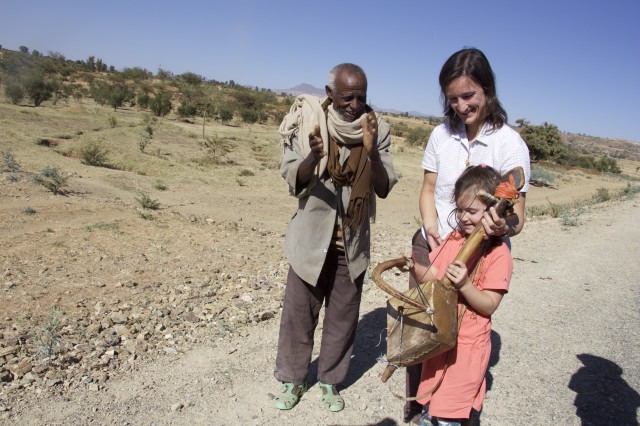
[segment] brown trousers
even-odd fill
[[[329,384],[338,384],[344,380],[347,373],[354,344],[364,277],[364,273],[353,282],[350,278],[346,258],[343,254],[330,249],[316,286],[312,286],[300,279],[292,268],[289,269],[280,326],[280,330],[274,375],[278,381],[300,384],[306,381],[314,343],[314,333],[318,323],[320,309],[324,301],[325,308],[317,375],[319,381]]]

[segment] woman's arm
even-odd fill
[[[423,224],[423,227],[427,235],[427,242],[432,249],[442,244],[442,239],[438,231],[438,217],[435,202],[435,187],[437,179],[437,173],[425,170],[422,187],[420,192],[419,201],[419,207]]]
[[[521,192],[518,201],[513,208],[515,213],[505,218],[500,218],[493,207],[484,213],[482,221],[484,227],[487,235],[487,238],[491,236],[495,236],[499,237],[506,236],[512,237],[518,234],[523,228],[525,220],[525,215],[526,193]]]

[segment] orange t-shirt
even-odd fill
[[[480,411],[486,391],[485,375],[491,352],[491,317],[476,312],[467,305],[458,335],[457,344],[453,349],[444,379],[435,393],[420,400],[420,403],[429,405],[429,413],[433,416],[447,418],[468,418],[472,407]],[[482,257],[472,283],[479,289],[508,292],[513,266],[510,250],[503,241]],[[457,232],[452,232],[443,244],[430,253],[430,260],[438,270],[438,280],[443,277],[447,267],[455,258],[460,251],[466,239]],[[418,390],[418,396],[432,389],[441,377],[449,352],[423,362],[421,383]]]

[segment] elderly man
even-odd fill
[[[375,214],[375,196],[385,198],[397,180],[390,154],[390,128],[366,103],[367,81],[364,71],[356,64],[339,64],[331,70],[326,88],[327,98],[323,100],[307,95],[299,96],[280,127],[284,145],[284,153],[281,164],[281,174],[288,184],[291,194],[299,199],[298,210],[290,222],[285,243],[285,252],[290,264],[282,313],[275,371],[274,375],[282,384],[274,400],[276,408],[284,410],[293,408],[307,389],[307,377],[320,310],[324,301],[325,311],[317,373],[324,408],[330,411],[341,411],[345,403],[335,387],[346,377],[354,342],[364,277],[370,260],[370,220]]]

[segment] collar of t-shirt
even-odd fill
[[[485,122],[475,138],[472,142],[474,143],[481,143],[487,145],[489,141],[488,136],[492,130],[489,123]],[[467,140],[466,128],[463,122],[460,122],[458,126],[458,131],[452,134],[452,137],[462,142],[464,138],[469,143],[472,141]]]

